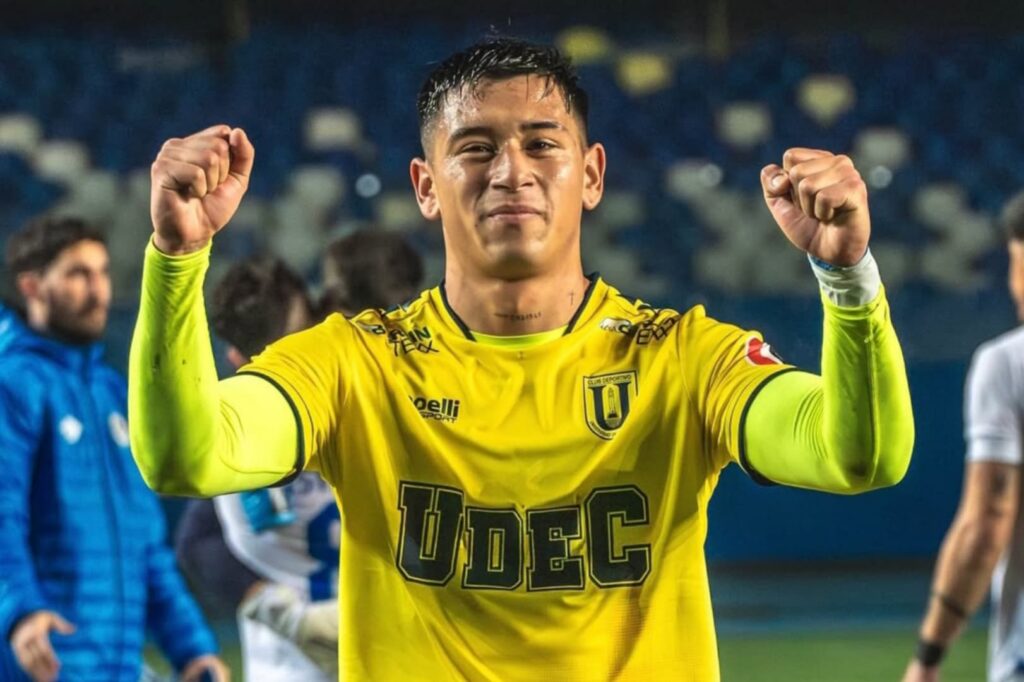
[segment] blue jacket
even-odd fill
[[[51,640],[62,665],[60,679],[138,682],[147,630],[179,671],[191,658],[216,651],[215,640],[177,570],[173,553],[165,544],[165,521],[159,499],[146,487],[131,456],[125,418],[127,390],[124,378],[100,360],[100,347],[74,347],[34,333],[10,310],[0,305],[0,630],[6,645],[0,647],[0,680],[23,680],[9,644],[12,627],[21,616],[40,609],[54,610],[77,626],[77,632],[67,637],[51,632]]]

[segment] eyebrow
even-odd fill
[[[489,126],[469,126],[458,128],[453,131],[448,140],[449,146],[465,138],[477,135],[486,136],[491,135],[495,129]],[[537,120],[535,121],[528,121],[519,125],[519,131],[554,130],[567,131],[566,127],[557,121],[551,120]]]

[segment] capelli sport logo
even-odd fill
[[[447,398],[433,399],[422,397],[417,397],[409,396],[421,416],[425,419],[431,419],[444,422],[454,423],[459,418],[460,405],[461,401],[456,399]]]

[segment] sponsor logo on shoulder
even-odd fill
[[[646,320],[636,323],[621,318],[607,317],[599,324],[602,330],[634,337],[637,345],[646,345],[665,338],[680,319],[678,315],[673,315],[660,320]]]
[[[390,345],[395,356],[405,355],[415,352],[428,353],[436,353],[440,352],[433,344],[433,335],[428,326],[412,327],[407,330],[397,326],[356,321],[355,325],[364,331],[380,336],[386,337],[386,341]]]
[[[413,327],[407,331],[399,328],[394,328],[387,330],[387,339],[395,356],[405,355],[415,352],[427,354],[440,352],[433,344],[432,334],[428,327],[424,326],[419,328]]]
[[[384,326],[380,324],[373,324],[361,322],[356,322],[356,325],[365,331],[382,336],[386,334],[386,330]]]
[[[423,418],[446,422],[453,423],[459,418],[460,406],[461,401],[457,399],[447,398],[434,399],[423,397],[416,397],[410,396],[410,399]]]
[[[628,320],[620,318],[608,317],[603,320],[600,324],[600,328],[605,331],[622,333],[623,334],[628,335],[632,333],[634,328],[633,324]]]

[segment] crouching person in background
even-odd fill
[[[123,377],[102,361],[98,340],[105,330],[111,297],[108,255],[102,234],[79,220],[47,218],[31,223],[8,240],[5,263],[25,307],[22,312],[0,305],[0,497],[0,631],[8,644],[0,648],[0,679],[48,681],[57,679],[138,682],[143,667],[143,646],[148,631],[184,680],[229,680],[229,671],[216,656],[216,643],[175,566],[173,554],[165,544],[165,520],[158,499],[145,485],[130,454],[126,409],[126,384]]]

